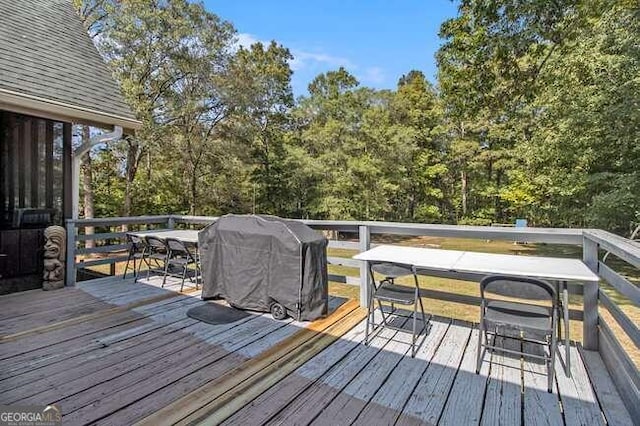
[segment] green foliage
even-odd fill
[[[462,0],[457,17],[441,24],[442,46],[437,55],[439,77],[435,88],[420,71],[412,70],[400,78],[396,90],[374,90],[363,86],[344,68],[320,74],[309,84],[308,95],[294,101],[291,89],[290,51],[277,43],[236,46],[234,26],[196,4],[182,0],[146,1],[138,0],[95,0],[74,2],[121,85],[125,96],[144,125],[140,132],[97,153],[93,166],[96,215],[168,213],[218,214],[252,212],[298,217],[488,224],[526,218],[535,226],[599,226],[625,234],[631,223],[640,221],[640,24],[638,5],[625,0],[565,0],[553,2],[537,0]]]

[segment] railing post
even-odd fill
[[[360,306],[367,307],[369,295],[371,288],[368,262],[365,261],[360,264]],[[359,246],[360,252],[364,252],[370,249],[370,228],[366,225],[359,225]]]
[[[66,258],[65,286],[75,286],[76,282],[75,252],[76,250],[76,225],[74,220],[67,219],[66,222]]]
[[[167,227],[169,229],[174,229],[175,227],[175,220],[173,215],[168,216]]]
[[[583,345],[585,349],[590,350],[597,351],[599,347],[598,336],[598,306],[599,286],[599,282],[587,282],[584,284],[583,301]],[[583,237],[583,261],[594,273],[598,274],[599,266],[598,258],[599,244],[586,237]]]

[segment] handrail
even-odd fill
[[[584,230],[584,236],[599,245],[603,249],[611,253],[638,268],[640,268],[640,243],[622,237],[603,230],[595,229]]]

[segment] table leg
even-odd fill
[[[568,378],[571,376],[570,367],[570,344],[569,321],[569,306],[568,289],[567,282],[563,280],[562,284],[563,310],[564,319],[565,335],[565,372]]]
[[[557,326],[557,331],[558,341],[560,341],[562,334],[562,323],[564,319],[564,314],[562,316],[562,321],[560,318],[560,311],[562,308],[562,313],[564,313],[564,307],[562,298],[561,289],[561,283],[558,281],[554,281],[556,291],[558,311],[557,313],[558,317]]]

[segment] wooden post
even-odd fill
[[[369,294],[371,286],[368,262],[362,261],[360,267],[360,306],[367,307],[368,303]],[[359,225],[359,246],[360,252],[364,252],[370,249],[370,228],[366,225]]]
[[[66,261],[65,286],[75,286],[76,280],[75,254],[76,248],[76,229],[75,222],[70,219],[66,219],[66,236],[67,240],[66,249]]]
[[[599,282],[588,282],[584,284],[583,301],[583,345],[585,349],[590,350],[597,351],[599,347],[598,336],[598,306]],[[585,237],[583,239],[583,261],[594,273],[598,274],[599,265],[598,258],[599,244]]]

